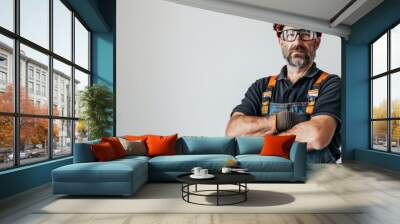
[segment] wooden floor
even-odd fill
[[[321,223],[359,223],[400,224],[400,174],[391,172],[357,163],[348,163],[346,164],[324,165],[314,165],[310,167],[308,182],[317,183],[347,201],[361,201],[367,204],[361,213],[353,214],[150,214],[34,214],[35,209],[54,200],[49,185],[43,186],[28,192],[0,201],[0,223],[25,223],[29,224],[72,223],[82,223],[87,224],[91,223],[118,224],[159,224],[178,224],[182,223],[205,224],[218,224],[222,223],[235,224],[242,223],[249,224],[270,223],[302,223],[306,224]],[[317,200],[315,203],[324,203]]]

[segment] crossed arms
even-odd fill
[[[309,150],[313,149],[318,150],[325,148],[331,141],[334,135],[337,125],[337,121],[332,116],[326,115],[317,115],[310,118],[310,120],[302,122],[285,131],[278,134],[279,135],[287,135],[292,134],[296,135],[296,141],[307,143],[307,149]],[[275,120],[273,116],[267,116],[263,117],[255,116],[248,116],[240,112],[234,112],[229,121],[226,130],[226,135],[234,137],[235,136],[263,136],[267,134],[277,134],[277,132],[275,126]]]

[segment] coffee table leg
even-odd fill
[[[199,191],[197,189],[197,184],[195,184],[195,192]]]
[[[188,190],[187,197],[187,201],[190,202],[189,198],[190,192],[190,184],[188,184],[187,192]]]
[[[219,184],[217,184],[217,206],[219,206]]]
[[[182,192],[182,199],[186,200],[187,200],[188,203],[189,201],[189,195],[190,185],[188,184],[182,184],[182,190],[181,188]],[[187,191],[186,193],[184,192]],[[185,198],[186,196],[186,199]]]
[[[247,181],[245,184],[245,201],[247,201],[247,191],[248,193],[247,185]]]

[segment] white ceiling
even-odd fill
[[[258,7],[267,8],[305,16],[321,19],[327,20],[328,21],[348,3],[352,0],[303,0],[299,1],[287,0],[227,0],[233,2],[251,5]]]
[[[260,20],[272,23],[280,23],[298,27],[302,27],[314,30],[347,38],[350,34],[351,30],[351,26],[363,16],[384,1],[382,0],[166,0],[173,2],[209,10]]]

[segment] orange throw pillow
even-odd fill
[[[126,135],[123,137],[127,140],[132,141],[142,140],[140,141],[146,142],[146,141],[148,137],[148,135],[137,136],[131,135]]]
[[[117,157],[118,158],[125,157],[126,155],[126,151],[121,143],[117,137],[103,137],[101,140],[101,142],[106,142],[110,143],[110,144],[114,150]]]
[[[148,149],[148,156],[155,157],[153,156],[170,155],[175,155],[176,153],[176,146],[177,134],[173,134],[175,135],[167,136],[162,136],[152,135],[148,136],[146,143],[147,143]]]
[[[295,141],[296,135],[274,136],[276,135],[265,135],[264,138],[264,144],[262,149],[260,153],[260,155],[265,156],[278,156],[283,157],[287,159],[290,159],[290,149],[294,141]]]
[[[97,161],[103,162],[104,161],[109,161],[117,158],[117,157],[113,148],[111,144],[107,142],[102,142],[104,143],[94,144],[91,145],[91,149]]]

